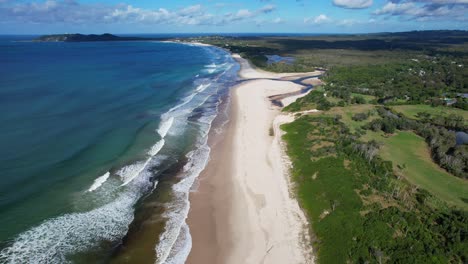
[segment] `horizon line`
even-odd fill
[[[265,34],[301,34],[308,35],[306,34],[323,35],[344,35],[367,34],[395,33],[416,32],[441,31],[453,31],[468,32],[468,30],[458,29],[428,29],[426,30],[414,30],[392,31],[366,32],[346,32],[348,33],[340,32],[326,32],[321,33],[315,32],[185,32],[163,33],[153,32],[119,33],[104,32],[100,33],[83,33],[77,32],[71,33],[67,32],[63,33],[19,33],[0,33],[1,36],[20,36],[43,35],[51,35],[72,34],[95,35],[109,34],[118,35],[127,35],[144,34],[167,35],[192,35],[196,34],[207,35],[214,35],[219,34],[223,35],[230,34],[256,34],[260,35]]]

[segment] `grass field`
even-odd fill
[[[301,206],[308,215],[313,233],[313,247],[317,263],[380,263],[375,254],[376,250],[383,254],[386,263],[461,263],[464,258],[463,240],[451,238],[462,236],[466,220],[457,214],[453,214],[450,208],[427,192],[427,200],[418,200],[418,197],[424,197],[420,189],[413,188],[409,181],[393,176],[388,176],[379,164],[374,161],[370,163],[356,152],[350,152],[346,140],[341,139],[351,135],[345,130],[344,120],[350,120],[346,114],[340,120],[334,116],[339,113],[351,113],[369,109],[372,105],[359,105],[340,108],[334,108],[329,111],[303,116],[292,122],[281,127],[287,133],[282,137],[287,143],[287,152],[292,162],[291,177],[294,183],[295,191]],[[457,200],[457,195],[467,194],[463,186],[453,186],[455,180],[460,180],[441,171],[419,148],[425,149],[425,142],[410,132],[403,132],[393,137],[385,138],[374,132],[369,138],[377,139],[389,146],[382,149],[381,156],[394,162],[394,169],[398,171],[399,162],[407,162],[404,172],[422,182],[426,181],[426,175],[430,176],[429,182],[424,184],[436,186],[437,196],[442,196]],[[393,186],[401,187],[401,194],[392,195]],[[392,170],[390,164],[386,162],[388,170]]]
[[[382,133],[368,131],[364,139],[370,140],[373,139],[385,144],[379,152],[383,159],[392,161],[395,172],[404,176],[407,180],[416,185],[427,190],[440,199],[452,205],[468,210],[468,194],[468,181],[456,177],[448,173],[432,161],[428,147],[424,139],[411,132],[402,131],[393,136],[388,137],[384,137]]]
[[[424,139],[411,132],[402,131],[393,136],[384,136],[382,132],[374,132],[367,130],[362,139],[367,141],[374,140],[385,143],[379,153],[382,158],[393,162],[395,172],[400,174],[411,183],[427,190],[440,199],[452,205],[468,210],[468,191],[468,181],[463,180],[452,175],[440,168],[437,164],[432,161],[429,149]],[[326,115],[341,115],[343,123],[353,132],[372,120],[379,117],[377,114],[371,115],[367,120],[361,121],[356,121],[352,120],[352,116],[357,113],[368,112],[375,108],[373,105],[366,104],[364,105],[352,105],[344,107],[335,107],[323,113]],[[422,105],[418,105],[410,109],[409,105],[402,105],[403,109],[409,109],[414,113],[426,108],[440,113],[450,110],[464,112],[466,111],[443,107],[434,107]],[[401,170],[398,166],[403,167],[403,164],[405,168]]]
[[[367,102],[368,103],[373,100],[377,99],[377,97],[370,95],[355,93],[350,94],[354,97],[359,96],[363,97]]]
[[[328,101],[334,104],[336,104],[341,101],[342,101],[342,99],[335,97],[328,96],[326,97],[327,101]]]
[[[379,117],[375,114],[371,116],[366,120],[362,121],[356,121],[352,120],[352,116],[357,113],[363,113],[368,112],[374,109],[374,106],[369,104],[364,104],[362,105],[352,105],[344,107],[335,107],[326,112],[327,115],[341,115],[342,117],[342,121],[350,128],[351,132],[354,132],[365,124],[377,117]]]
[[[463,117],[466,124],[468,121],[468,111],[456,108],[440,106],[434,107],[427,105],[417,104],[419,105],[404,105],[392,106],[391,108],[398,112],[399,112],[410,118],[417,119],[417,114],[420,112],[426,112],[432,115],[443,115],[445,116],[451,114],[455,114],[459,115]]]

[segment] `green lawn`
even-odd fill
[[[465,122],[468,122],[468,111],[465,111],[461,109],[449,107],[440,106],[436,107],[433,107],[429,105],[425,105],[419,104],[417,105],[404,105],[392,106],[392,109],[403,114],[408,117],[411,118],[417,119],[416,115],[420,112],[426,112],[432,115],[443,115],[445,116],[451,114],[455,114],[460,115],[464,118]]]
[[[448,204],[457,206],[466,210],[468,209],[468,193],[468,181],[456,177],[448,173],[432,161],[427,145],[423,138],[416,135],[412,132],[408,132],[402,131],[395,135],[390,137],[385,137],[380,133],[368,131],[364,139],[370,140],[372,139],[385,143],[380,152],[382,158],[393,162],[394,168],[396,172],[400,172],[407,180],[416,185],[427,190],[440,199],[446,201]],[[397,165],[404,166],[404,169],[399,169]]]

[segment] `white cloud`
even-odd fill
[[[333,0],[333,4],[336,6],[344,8],[353,9],[361,9],[370,7],[373,3],[373,0]]]
[[[332,22],[332,19],[328,17],[328,16],[324,14],[321,14],[315,17],[309,18],[304,19],[304,23],[322,24]]]
[[[266,5],[258,10],[260,11],[258,12],[265,13],[269,13],[275,10],[277,8],[273,5]]]
[[[110,14],[103,18],[109,22],[120,22],[129,21],[133,22],[156,23],[165,23],[170,21],[177,16],[176,14],[169,11],[167,9],[161,8],[157,10],[149,10],[138,8],[129,5],[114,9]]]
[[[189,6],[181,9],[179,12],[180,15],[188,16],[197,14],[201,12],[202,11],[202,7],[199,3],[198,5]]]
[[[374,25],[379,23],[377,19],[372,18],[368,20],[346,19],[339,20],[335,18],[335,19],[331,18],[324,14],[317,15],[319,16],[304,19],[304,23],[306,23],[316,25],[321,25],[325,24],[338,26],[343,27],[350,27],[360,25],[369,25],[374,24]]]
[[[0,2],[0,21],[18,21],[36,23],[53,23],[57,22],[72,23],[96,22],[102,20],[102,18],[110,13],[111,9],[107,6],[99,4],[93,4],[83,5],[73,0],[59,1],[49,0],[44,2],[20,2],[6,1]]]
[[[340,21],[336,24],[339,26],[352,26],[358,24],[362,24],[362,21],[357,20],[353,19],[345,19]]]
[[[193,5],[178,9],[171,10],[162,8],[156,9],[151,9],[139,8],[132,5],[122,4],[113,5],[107,4],[81,3],[75,0],[49,0],[42,2],[25,1],[20,3],[6,0],[0,0],[0,22],[5,21],[27,22],[38,23],[63,23],[78,24],[91,23],[95,24],[100,23],[131,23],[154,24],[195,25],[221,25],[238,21],[243,21],[256,18],[275,10],[276,6],[268,4],[256,10],[251,11],[247,9],[242,9],[235,12],[227,13],[218,13],[214,14],[210,13],[201,5]]]
[[[228,6],[228,4],[223,2],[219,3],[215,3],[214,6],[214,7],[218,8],[222,8]]]
[[[468,6],[464,4],[438,4],[434,2],[441,2],[441,0],[423,0],[423,1],[432,3],[424,4],[409,1],[401,2],[389,2],[381,8],[374,11],[373,14],[379,16],[384,16],[389,17],[394,16],[423,21],[432,21],[437,19],[456,20],[468,20]],[[447,0],[446,2],[464,1],[467,0]]]
[[[285,20],[281,18],[278,17],[278,18],[273,19],[272,23],[273,22],[275,24],[280,24],[285,22]]]
[[[419,2],[424,2],[436,4],[468,4],[468,0],[415,0]]]
[[[247,9],[241,9],[233,16],[233,20],[240,20],[253,17],[254,15],[254,13],[253,13]]]
[[[373,12],[373,14],[378,15],[390,14],[397,15],[416,15],[422,11],[418,6],[413,3],[409,2],[403,3],[397,3],[389,2],[381,8]]]

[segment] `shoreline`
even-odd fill
[[[314,76],[321,72],[303,73],[271,73],[253,68],[248,62],[235,53],[231,55],[241,66],[239,74],[243,82],[231,89],[230,120],[220,135],[210,136],[211,153],[209,162],[198,178],[198,189],[190,193],[190,210],[187,220],[192,238],[192,248],[186,263],[314,263],[310,241],[307,219],[292,194],[291,182],[288,177],[289,164],[281,140],[281,131],[279,127],[282,123],[292,121],[292,116],[280,115],[280,108],[273,106],[268,97],[284,94],[296,93],[304,87],[292,81],[305,77]],[[274,136],[268,135],[271,128],[274,132]]]

